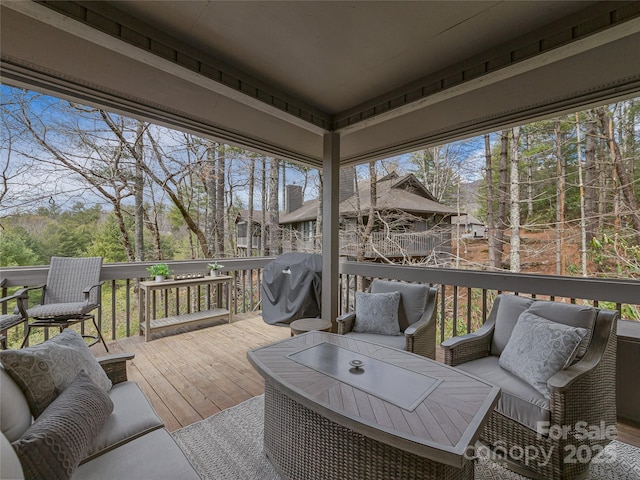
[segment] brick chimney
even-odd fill
[[[356,171],[354,165],[349,167],[345,167],[340,169],[339,192],[339,202],[343,202],[343,201],[351,196],[355,193]]]
[[[286,213],[290,213],[296,210],[302,206],[303,200],[303,191],[302,186],[294,185],[286,185]]]

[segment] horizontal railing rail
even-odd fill
[[[139,316],[137,283],[141,280],[151,278],[147,268],[158,261],[129,263],[103,264],[101,273],[102,287],[102,299],[101,306],[97,313],[98,324],[105,338],[115,339],[139,334]],[[207,274],[207,265],[215,261],[225,266],[220,270],[234,276],[234,288],[232,293],[234,314],[255,311],[261,307],[261,283],[263,267],[271,261],[274,257],[253,257],[249,258],[229,258],[177,261],[166,261],[172,275]],[[6,296],[9,289],[45,284],[49,266],[33,266],[31,267],[9,267],[0,269],[0,277],[7,280],[1,295]],[[9,332],[9,343],[13,345],[21,343],[25,329],[19,325]],[[204,295],[197,289],[186,289],[184,295],[192,304],[195,300],[195,295]],[[3,313],[7,313],[7,304],[3,304]],[[44,339],[48,338],[48,331],[44,331]],[[34,335],[42,335],[38,328]]]
[[[511,293],[535,298],[586,304],[618,310],[623,318],[640,319],[640,281],[629,279],[602,279],[505,272],[495,272],[414,266],[384,265],[374,263],[345,261],[340,263],[341,312],[352,309],[355,290],[365,291],[373,279],[378,278],[428,284],[439,287],[439,304],[438,311],[440,342],[450,337],[474,331],[482,325],[488,316],[494,297],[501,293]]]
[[[522,274],[387,264],[345,261],[339,264],[340,312],[352,310],[356,290],[366,291],[372,279],[379,278],[436,285],[439,289],[438,325],[440,341],[452,336],[473,331],[486,320],[495,296],[500,293],[510,293],[565,302],[589,304],[619,310],[623,318],[639,319],[640,315],[640,282],[632,279],[599,279],[532,274]],[[102,288],[102,305],[97,317],[105,338],[115,339],[139,334],[137,281],[150,278],[146,268],[157,262],[104,264],[101,276],[105,283]],[[172,275],[207,274],[207,264],[216,261],[224,266],[222,271],[234,275],[233,302],[233,314],[257,311],[262,308],[261,286],[263,269],[275,257],[250,257],[176,261],[167,261]],[[39,285],[46,282],[48,266],[8,267],[0,269],[0,277],[7,280],[2,296],[17,287]],[[16,327],[11,341],[21,340],[24,333],[20,327]],[[194,293],[186,292],[185,296],[190,299]]]

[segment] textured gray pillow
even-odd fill
[[[24,392],[34,417],[38,417],[44,410],[75,378],[78,373],[84,370],[95,383],[106,391],[111,389],[112,383],[89,349],[81,335],[69,328],[41,344],[18,350],[5,350],[0,352],[0,359],[6,371]]]
[[[371,333],[387,335],[401,335],[398,317],[398,313],[401,295],[399,291],[386,293],[373,293],[355,292],[356,311],[355,322],[353,329],[354,332],[365,333]]]
[[[583,337],[588,333],[586,329],[568,326],[563,324],[550,321],[529,312],[522,312],[514,328],[510,338],[499,359],[499,365],[524,380],[546,397],[550,398],[547,382],[554,374],[569,364],[575,355]]]
[[[47,408],[23,435],[12,444],[19,458],[26,478],[37,479],[69,479],[79,464],[86,456],[98,434],[113,410],[113,404],[107,393],[93,382],[86,373],[80,372],[75,379]]]

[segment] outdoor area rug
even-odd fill
[[[209,418],[173,432],[174,437],[203,479],[218,480],[281,480],[263,453],[263,396],[259,396],[216,414]],[[589,480],[640,480],[640,449],[614,440],[591,464]],[[525,477],[518,475],[485,458],[480,458],[476,464],[475,471],[475,480],[525,480]]]

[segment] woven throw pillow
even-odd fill
[[[89,450],[113,410],[113,404],[107,393],[93,382],[86,373],[80,372],[75,379],[47,408],[19,439],[12,443],[27,479],[69,479],[81,461],[86,457]]]
[[[356,292],[355,297],[355,323],[353,329],[354,332],[365,333],[372,333],[386,335],[401,335],[398,317],[399,306],[401,297],[400,292],[378,293],[372,293]]]
[[[589,332],[585,329],[566,325],[547,320],[529,312],[525,311],[519,317],[508,342],[499,358],[499,365],[524,380],[546,397],[550,398],[547,382],[554,374],[569,365],[576,354],[582,338]]]
[[[44,410],[75,378],[78,373],[84,370],[97,385],[107,391],[111,389],[112,383],[89,349],[81,335],[69,328],[41,344],[18,350],[5,350],[0,352],[0,359],[5,369],[23,391],[28,402],[33,416],[37,418]]]

